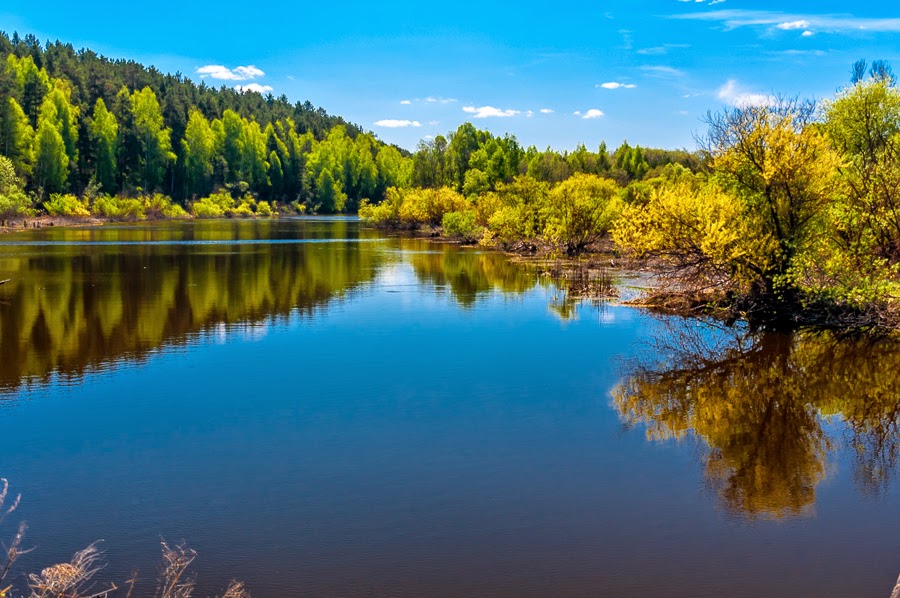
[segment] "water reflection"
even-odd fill
[[[92,367],[122,359],[142,359],[149,351],[164,345],[181,343],[192,335],[228,325],[259,322],[297,312],[309,315],[353,290],[374,282],[380,270],[407,261],[420,281],[448,288],[461,306],[471,306],[479,296],[493,290],[520,292],[534,286],[534,278],[500,255],[436,246],[421,240],[386,238],[347,219],[286,221],[228,221],[65,229],[42,229],[0,238],[0,280],[11,279],[0,291],[0,391],[13,390],[25,381],[46,382],[54,373],[75,381]]]
[[[749,517],[777,518],[811,514],[818,486],[829,474],[829,458],[840,445],[850,445],[854,455],[854,478],[863,494],[877,494],[886,490],[897,462],[900,416],[900,344],[893,339],[841,338],[831,333],[799,332],[789,335],[724,329],[691,321],[670,321],[654,352],[657,364],[634,366],[613,393],[614,404],[624,422],[646,426],[648,437],[654,440],[682,439],[691,434],[703,440],[705,477],[727,511]]]

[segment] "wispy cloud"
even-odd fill
[[[607,82],[599,84],[594,87],[610,90],[623,89],[632,89],[637,86],[634,84],[627,84],[613,81],[611,82]]]
[[[686,74],[682,70],[664,65],[655,65],[651,66],[646,66],[640,67],[641,70],[651,75],[667,77],[682,77]]]
[[[748,91],[740,86],[735,80],[729,80],[718,90],[716,96],[721,100],[736,107],[755,106],[763,106],[771,104],[774,100],[773,96],[755,92]]]
[[[379,127],[392,128],[421,127],[422,126],[420,122],[413,120],[384,119],[375,122],[374,124]]]
[[[786,13],[777,11],[753,10],[720,10],[671,15],[671,19],[696,20],[722,23],[726,30],[750,27],[787,31],[797,30],[814,31],[837,33],[868,32],[891,33],[900,32],[900,18],[864,18],[847,15]]]
[[[706,0],[678,0],[679,2],[688,3],[695,3],[699,4],[706,3]],[[709,0],[708,5],[711,6],[723,3],[727,0]]]
[[[401,105],[422,104],[443,104],[443,105],[455,103],[459,100],[452,98],[447,98],[435,96],[428,96],[423,98],[405,99],[400,102]]]
[[[670,50],[677,49],[682,49],[691,48],[690,44],[664,44],[659,46],[644,48],[637,50],[637,54],[646,55],[663,55],[668,54]]]
[[[462,111],[473,115],[473,118],[512,117],[521,114],[521,111],[509,109],[504,110],[489,106],[478,107],[470,106],[465,106]]]
[[[274,91],[272,87],[267,85],[263,85],[256,83],[251,83],[246,85],[236,85],[235,88],[238,91],[242,93],[249,92],[253,92],[263,94]]]
[[[555,112],[553,109],[547,108],[542,108],[541,110],[540,108],[540,113],[545,114],[551,114]]]
[[[253,65],[245,66],[239,66],[233,69],[230,69],[222,65],[207,65],[197,68],[196,73],[202,78],[208,77],[219,80],[240,81],[261,77],[266,74],[260,69]]]

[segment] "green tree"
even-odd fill
[[[42,104],[34,144],[35,165],[34,172],[35,184],[40,191],[47,193],[54,193],[64,191],[68,174],[69,160],[64,139],[59,129],[59,121],[56,105],[52,100],[48,99]]]
[[[34,160],[33,148],[34,142],[34,132],[24,111],[14,97],[8,97],[5,103],[0,102],[0,152],[11,160],[18,176],[23,179],[31,174]]]
[[[132,94],[131,99],[136,134],[140,144],[141,152],[140,164],[144,190],[150,192],[161,188],[166,172],[166,168],[176,157],[172,151],[171,140],[171,131],[165,125],[160,106],[155,93],[148,86]]]
[[[102,98],[98,98],[95,104],[93,114],[89,124],[89,129],[94,161],[96,181],[101,184],[101,188],[107,193],[113,193],[117,188],[118,169],[119,127],[115,115],[107,109],[106,105]]]

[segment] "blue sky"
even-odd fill
[[[98,1],[88,3],[29,2],[0,8],[0,28],[90,47],[108,56],[131,58],[215,84],[258,86],[295,101],[307,99],[376,133],[381,138],[413,150],[419,139],[448,132],[467,120],[496,133],[514,133],[523,144],[572,150],[579,141],[594,149],[602,139],[615,148],[622,140],[657,147],[694,147],[694,133],[703,133],[702,115],[729,103],[763,101],[773,93],[826,98],[849,79],[849,66],[859,58],[890,60],[900,69],[900,9],[889,10],[887,2],[777,2],[766,0],[617,0],[586,2],[404,2],[361,4],[330,2],[181,2],[130,3]]]

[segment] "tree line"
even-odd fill
[[[197,84],[180,74],[166,75],[132,61],[110,60],[85,49],[79,51],[61,42],[42,44],[34,37],[0,34],[0,154],[10,159],[21,187],[39,202],[58,192],[79,195],[87,192],[127,196],[162,193],[184,204],[220,188],[233,190],[236,197],[248,192],[258,199],[288,203],[297,202],[329,212],[353,209],[361,198],[378,199],[387,187],[408,184],[403,171],[408,152],[381,142],[371,134],[306,102],[291,104],[287,98]]]
[[[463,173],[455,165],[467,146],[454,137],[441,152],[437,140],[414,155],[414,178],[435,173],[445,187],[391,190],[381,204],[365,204],[359,214],[368,221],[389,227],[442,227],[446,235],[508,248],[540,245],[575,256],[606,241],[620,253],[653,262],[691,302],[728,308],[729,312],[768,322],[794,322],[846,326],[900,326],[900,201],[900,94],[890,65],[880,60],[868,66],[863,60],[853,66],[851,82],[821,103],[780,96],[707,114],[708,131],[698,155],[669,153],[654,168],[648,159],[654,152],[623,146],[607,162],[605,150],[593,154],[581,148],[563,160],[551,153],[520,152],[526,171],[509,181],[508,158],[518,151],[510,138],[486,143],[467,157],[470,168]]]
[[[594,153],[581,144],[572,152],[523,148],[513,135],[495,136],[466,122],[455,131],[420,143],[414,153],[380,142],[375,135],[307,103],[291,104],[287,98],[197,84],[179,73],[170,76],[132,61],[107,59],[87,49],[76,51],[71,45],[0,33],[0,155],[10,160],[16,179],[5,178],[0,208],[4,218],[28,213],[33,207],[45,208],[52,195],[66,195],[64,216],[90,214],[108,218],[110,197],[131,198],[162,194],[200,216],[247,213],[240,205],[274,204],[319,212],[355,212],[363,201],[379,203],[390,189],[450,187],[465,195],[484,193],[523,175],[553,184],[580,173],[601,174],[624,184],[643,178],[673,161],[693,169],[699,165],[699,158],[690,152],[631,147],[627,142],[611,153],[603,142]],[[135,214],[136,207],[129,205],[112,210],[125,219]],[[95,210],[95,197],[108,198]],[[193,203],[212,197],[193,211]]]

